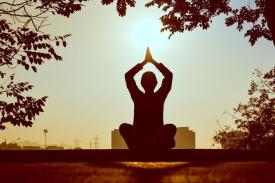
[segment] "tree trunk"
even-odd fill
[[[272,36],[272,38],[275,46],[275,0],[266,0],[265,7],[265,15],[269,29],[270,29]]]

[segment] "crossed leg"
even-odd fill
[[[120,125],[119,129],[120,133],[127,145],[129,149],[131,149],[135,148],[135,143],[136,145],[135,140],[136,138],[135,131],[132,125],[125,123],[124,123]]]
[[[175,125],[171,124],[167,124],[160,127],[155,130],[150,131],[150,132],[145,134],[141,132],[136,130],[134,126],[126,123],[124,123],[120,125],[119,130],[129,149],[138,149],[147,148],[156,149],[154,148],[161,149],[170,149],[174,147],[175,146],[175,142],[174,137],[177,129],[176,129]],[[141,140],[141,137],[143,137],[143,140]]]
[[[175,146],[175,142],[174,137],[176,133],[177,129],[175,125],[171,124],[166,124],[161,127],[158,134],[159,140],[157,142],[156,146],[163,149],[170,149],[174,147]]]

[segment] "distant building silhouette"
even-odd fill
[[[22,146],[22,149],[25,150],[39,150],[42,148],[39,146]]]
[[[177,130],[175,137],[176,145],[175,144],[175,149],[195,149],[195,132],[189,129],[189,127],[178,127]]]
[[[64,150],[64,147],[62,147],[54,145],[50,145],[46,147],[46,150]]]
[[[177,130],[176,134],[174,139],[175,139],[176,144],[174,148],[177,149],[195,149],[195,132],[189,129],[189,127],[178,127]],[[114,149],[128,149],[128,148],[118,129],[114,129],[111,133],[111,148]]]
[[[0,150],[21,150],[21,148],[22,147],[18,146],[18,144],[14,143],[7,143],[6,141],[0,144]]]

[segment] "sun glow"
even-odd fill
[[[158,19],[146,18],[145,18],[135,24],[130,31],[130,34],[129,34],[131,42],[139,49],[146,49],[146,47],[154,48],[154,50],[159,50],[159,51],[164,48],[168,41],[168,37],[167,34],[159,32],[162,26],[161,23]]]

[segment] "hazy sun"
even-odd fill
[[[157,19],[149,18],[145,18],[141,20],[136,22],[136,23],[131,29],[129,34],[131,42],[139,49],[146,49],[146,47],[149,47],[155,50],[160,50],[164,48],[168,40],[168,38],[167,34],[161,33],[160,30],[162,26],[160,21]]]

